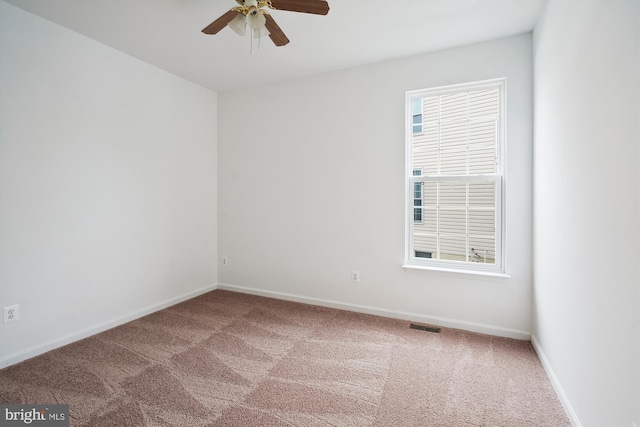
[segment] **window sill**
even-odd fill
[[[407,264],[403,264],[402,267],[405,271],[409,271],[413,270],[418,271],[433,271],[451,273],[459,273],[473,275],[493,277],[504,278],[512,278],[509,274],[500,272],[488,271],[471,270],[450,268],[431,266],[426,266]]]

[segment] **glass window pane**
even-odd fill
[[[442,123],[440,127],[440,172],[442,175],[463,174],[467,174],[467,126],[466,122],[455,122],[453,123]]]
[[[419,234],[414,236],[412,252],[422,252],[432,254],[432,258],[436,258],[437,246],[437,240],[436,236],[432,235],[424,234]]]
[[[463,181],[444,181],[439,183],[439,205],[444,206],[466,206],[466,193],[467,183]]]
[[[423,197],[422,197],[424,205],[433,206],[437,206],[437,189],[438,183],[434,181],[428,181],[423,183]]]
[[[463,234],[459,234],[455,235],[440,235],[440,259],[446,260],[465,261],[467,260],[466,251],[466,236]]]
[[[496,242],[495,237],[473,237],[469,236],[469,261],[474,262],[491,264],[495,264]]]
[[[466,121],[467,117],[467,92],[460,92],[456,93],[443,95],[440,98],[441,106],[440,108],[441,120],[446,121]]]
[[[432,234],[436,235],[437,231],[438,218],[436,209],[423,208],[423,222],[420,227],[421,228],[414,230],[424,233]]]
[[[469,174],[478,174],[495,173],[497,165],[496,158],[496,131],[497,121],[489,121],[487,122],[469,122],[469,129],[468,151],[469,157]]]
[[[422,133],[423,129],[422,128],[423,117],[422,116],[422,99],[412,99],[412,113],[413,133],[416,134]]]
[[[423,98],[423,109],[422,111],[425,121],[438,121],[440,113],[439,114],[440,108],[440,96],[432,96]]]
[[[495,88],[486,89],[469,92],[469,116],[470,120],[479,119],[497,120],[499,113],[499,89]]]
[[[466,234],[467,230],[466,221],[466,209],[462,208],[463,209],[440,209],[438,217],[439,219],[439,229],[440,233],[455,234]]]
[[[482,207],[495,208],[495,198],[496,194],[495,187],[496,183],[493,181],[482,181],[480,182],[469,182],[469,205],[471,208],[476,207]]]
[[[412,99],[412,114],[414,115],[418,114],[422,114],[422,99],[420,98],[416,98]]]
[[[422,184],[420,183],[414,183],[414,199],[418,199],[420,199],[419,200],[421,204],[422,196]],[[414,200],[414,204],[415,204],[415,200]]]
[[[428,123],[424,123],[420,130],[421,134],[418,136],[413,135],[412,144],[412,152],[413,162],[412,167],[422,169],[424,175],[434,175],[438,173],[438,122],[430,122]]]
[[[469,210],[469,235],[484,236],[495,236],[495,210]]]

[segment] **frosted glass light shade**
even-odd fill
[[[269,34],[269,33],[265,26],[266,22],[266,19],[262,11],[256,8],[251,8],[248,13],[246,18],[248,26],[252,29],[253,34],[253,38],[259,38]]]
[[[237,15],[228,25],[232,30],[238,34],[238,35],[243,36],[246,34],[246,29],[247,19],[244,15],[240,14]]]

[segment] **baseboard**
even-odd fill
[[[535,335],[531,334],[531,340],[532,344],[545,370],[550,381],[553,386],[558,397],[573,427],[582,427],[582,426],[565,393],[547,358]]]
[[[195,297],[200,295],[217,289],[217,285],[214,284],[163,302],[129,314],[118,318],[56,339],[27,349],[10,355],[0,360],[0,368],[7,367],[57,348],[64,346],[107,330],[163,309]]]
[[[303,296],[299,295],[263,290],[254,288],[218,283],[218,289],[250,294],[278,299],[327,307],[380,316],[424,323],[496,336],[512,338],[522,340],[529,340],[531,336],[529,332],[483,324],[420,314],[374,307],[336,301]]]

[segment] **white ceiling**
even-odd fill
[[[269,38],[262,38],[260,51],[255,40],[252,55],[249,36],[240,37],[227,27],[216,35],[204,35],[200,30],[238,3],[233,0],[5,0],[5,1],[198,84],[219,92],[345,68],[485,41],[531,31],[546,0],[328,0],[331,9],[326,16],[272,10],[272,15],[292,42],[283,47],[275,47]]]

